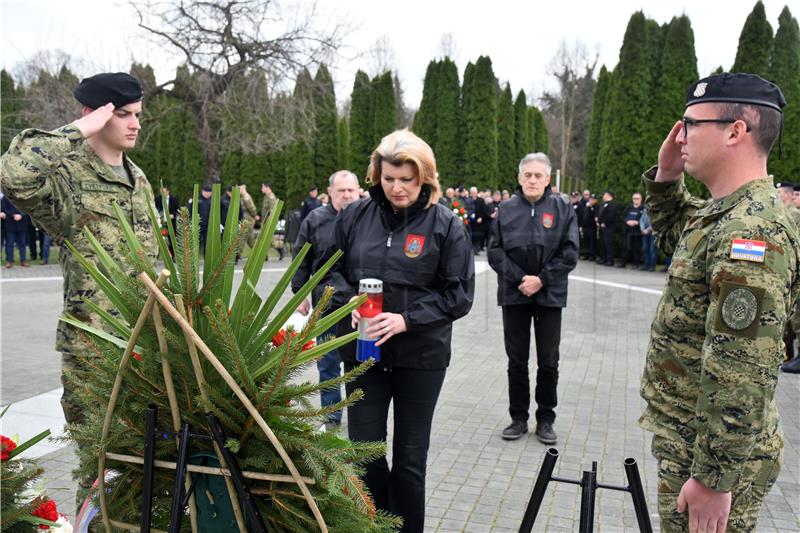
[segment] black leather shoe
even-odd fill
[[[526,422],[515,420],[507,427],[503,431],[501,437],[505,440],[515,440],[519,439],[523,435],[528,432],[528,427]]]
[[[797,356],[792,359],[782,364],[780,368],[782,372],[787,373],[800,374],[800,356]]]
[[[545,444],[551,445],[557,443],[557,436],[554,430],[553,431],[552,423],[547,422],[537,423],[535,434],[539,441]]]

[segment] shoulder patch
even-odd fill
[[[718,331],[742,337],[754,337],[758,326],[758,321],[765,292],[763,288],[753,287],[741,284],[723,281],[721,285],[716,316],[715,326]]]
[[[760,241],[744,239],[733,239],[731,246],[730,258],[733,259],[743,260],[763,263],[764,261],[767,244],[765,241]]]

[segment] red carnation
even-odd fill
[[[463,208],[462,207],[459,211],[461,215],[465,214],[465,209]]]
[[[142,356],[139,354],[135,352],[132,352],[132,356],[135,360],[140,361],[142,360]]]
[[[0,435],[0,460],[4,461],[8,460],[10,454],[18,445],[12,440],[6,437],[7,436]]]
[[[166,236],[167,234],[167,230],[166,228],[162,228],[161,232],[162,236]]]
[[[283,344],[286,340],[286,332],[284,329],[280,329],[275,335],[272,339],[271,341],[274,347],[278,347]]]
[[[55,500],[46,499],[42,501],[37,508],[33,511],[32,515],[36,517],[55,522],[58,520],[59,516]],[[45,525],[39,525],[39,529],[49,529],[49,526]]]
[[[309,340],[309,341],[305,343],[302,349],[302,351],[305,351],[310,349],[314,347],[315,343],[315,341],[313,340]]]
[[[452,205],[453,205],[454,208],[458,208],[460,205],[458,201],[454,201]]]

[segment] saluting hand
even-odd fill
[[[659,152],[658,161],[658,169],[656,175],[655,181],[660,182],[670,182],[677,181],[681,176],[684,170],[684,164],[681,152],[681,145],[678,141],[678,136],[683,134],[683,126],[681,121],[677,121],[662,144]]]
[[[90,113],[73,122],[72,125],[79,129],[83,137],[87,139],[91,137],[100,131],[112,117],[115,109],[113,103],[109,103],[96,109]]]

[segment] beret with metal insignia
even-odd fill
[[[694,83],[688,88],[686,100],[686,107],[701,103],[714,102],[723,102],[750,104],[769,107],[779,111],[787,104],[783,94],[777,85],[754,74],[740,73],[730,73],[726,72],[704,78]]]

